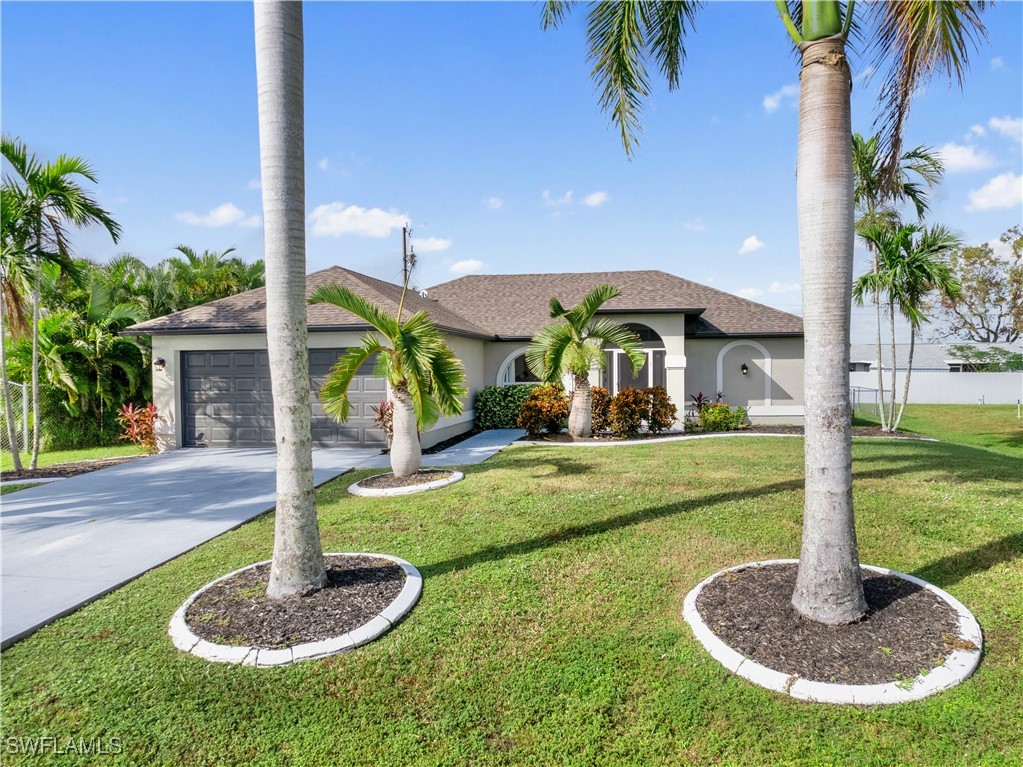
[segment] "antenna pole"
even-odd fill
[[[416,257],[414,251],[414,245],[411,251],[407,242],[411,236],[412,232],[407,223],[403,228],[402,256],[403,266],[403,288],[397,314],[397,319],[400,324],[404,302],[407,291],[410,274],[416,263]]]

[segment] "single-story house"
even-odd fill
[[[474,392],[487,385],[514,385],[532,380],[523,358],[530,338],[548,322],[551,296],[571,307],[598,284],[614,284],[623,294],[605,304],[601,312],[629,325],[642,339],[648,361],[634,377],[621,350],[608,349],[605,370],[592,373],[591,381],[614,392],[628,386],[665,385],[681,416],[691,394],[723,392],[730,405],[747,407],[753,422],[802,423],[803,410],[803,331],[801,318],[658,270],[578,273],[467,276],[407,295],[406,311],[427,310],[464,366],[470,394],[462,416],[442,418],[421,440],[425,448],[472,428]],[[154,402],[168,423],[167,447],[252,447],[273,445],[273,423],[265,329],[266,291],[260,288],[134,325],[124,333],[152,336]],[[351,392],[353,411],[347,424],[336,424],[319,406],[318,391],[332,364],[369,329],[360,319],[330,304],[315,304],[308,308],[310,374],[313,391],[313,436],[317,446],[351,446],[383,443],[383,434],[373,427],[371,408],[386,397],[386,382],[367,365]],[[393,313],[397,309],[402,287],[336,266],[307,275],[307,296],[318,285],[338,282]]]
[[[915,343],[913,351],[913,372],[949,372],[956,373],[977,371],[981,366],[971,362],[971,356],[967,355],[965,360],[956,348],[969,349],[979,352],[1001,351],[1007,354],[1019,354],[1021,350],[1020,344],[1002,343],[984,343],[959,341],[940,343]],[[877,349],[876,344],[852,344],[850,348],[850,372],[876,372],[876,363]],[[910,344],[895,344],[896,361],[895,366],[896,371],[905,371],[908,367]],[[881,344],[881,366],[883,371],[891,371],[892,344]]]

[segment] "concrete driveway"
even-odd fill
[[[3,647],[162,563],[275,507],[275,453],[273,449],[192,450],[168,452],[4,496],[0,509],[2,620],[0,624],[0,643]],[[317,486],[356,466],[379,463],[379,449],[327,449],[314,451],[314,476]]]

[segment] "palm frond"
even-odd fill
[[[564,360],[567,349],[576,341],[573,331],[566,323],[556,323],[544,327],[535,336],[527,348],[525,355],[527,366],[540,380],[549,383],[556,383],[564,372]]]
[[[368,334],[361,339],[361,346],[350,348],[348,352],[336,362],[329,372],[321,389],[321,402],[325,412],[341,423],[347,422],[352,404],[347,394],[351,384],[363,364],[375,354],[389,352],[375,336]]]
[[[621,291],[615,287],[607,284],[602,284],[593,289],[574,307],[565,316],[578,331],[586,327],[603,304],[612,299],[621,295]]]
[[[393,342],[398,335],[399,327],[395,319],[371,302],[357,295],[345,286],[337,284],[329,284],[317,287],[313,292],[308,300],[310,304],[323,303],[329,303],[339,307],[362,319],[382,333]]]
[[[682,0],[670,2],[660,2],[648,4],[646,11],[646,23],[648,30],[651,54],[668,83],[669,90],[678,90],[686,55],[684,44],[685,36],[694,26],[694,20],[701,3]]]
[[[460,415],[464,409],[462,399],[468,396],[468,389],[464,384],[465,378],[463,366],[456,356],[446,346],[433,355],[430,368],[433,394],[441,411],[448,416]]]
[[[543,10],[541,24],[542,30],[556,29],[563,20],[570,6],[573,4],[571,0],[546,0]]]
[[[588,338],[598,340],[602,345],[607,344],[617,346],[625,352],[630,362],[631,367],[634,374],[646,363],[646,356],[639,338],[635,333],[620,323],[605,317],[599,319],[591,324],[588,333]]]

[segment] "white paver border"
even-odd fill
[[[707,651],[730,671],[760,686],[803,700],[815,702],[862,705],[893,704],[918,700],[954,686],[968,678],[979,664],[983,637],[979,624],[967,608],[945,591],[916,577],[896,571],[862,564],[863,569],[904,579],[930,591],[946,602],[958,613],[960,638],[974,644],[978,649],[974,651],[956,650],[949,654],[943,664],[910,680],[868,685],[833,684],[812,681],[784,674],[759,664],[732,649],[707,626],[697,610],[696,601],[702,589],[723,574],[767,565],[799,563],[793,559],[779,559],[743,564],[720,571],[701,582],[687,596],[684,603],[683,616]]]
[[[366,497],[375,497],[398,496],[428,491],[448,486],[464,479],[464,473],[456,471],[451,471],[451,476],[445,478],[403,487],[387,488],[371,488],[362,486],[362,483],[377,476],[384,476],[384,474],[375,475],[350,485],[348,489],[351,494]]]
[[[282,649],[275,649],[217,644],[202,640],[191,631],[185,620],[186,610],[201,594],[217,583],[247,570],[269,562],[258,562],[231,572],[211,582],[192,594],[174,614],[169,624],[169,634],[175,646],[179,649],[210,661],[265,667],[288,665],[300,661],[322,658],[352,650],[379,637],[402,619],[418,601],[422,590],[422,577],[418,570],[407,561],[390,555],[373,553],[328,553],[323,556],[360,556],[386,559],[400,566],[406,575],[406,581],[398,596],[378,615],[362,626],[340,636],[296,645]]]

